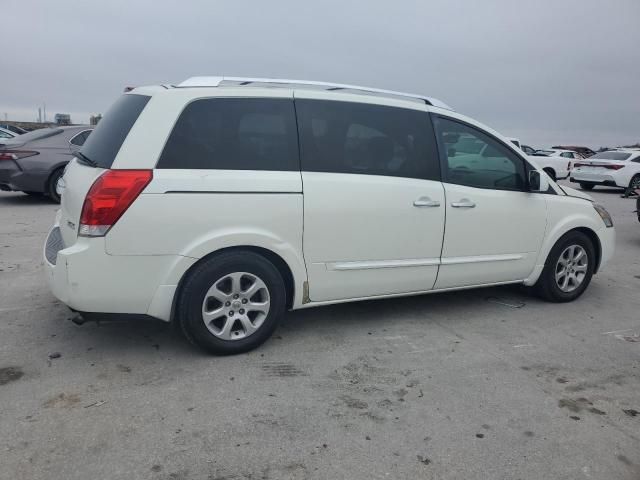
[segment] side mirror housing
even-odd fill
[[[537,170],[530,170],[529,173],[529,190],[532,192],[546,192],[549,188],[549,179],[545,173]]]

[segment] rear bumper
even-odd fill
[[[22,170],[14,160],[4,160],[0,162],[0,190],[9,191],[29,191],[42,192],[48,175],[39,173],[35,174]]]
[[[611,176],[607,175],[598,175],[588,174],[572,173],[570,177],[570,182],[577,183],[586,183],[596,185],[625,188],[627,185],[618,185],[615,178]]]
[[[44,267],[50,288],[55,297],[75,311],[82,312],[84,317],[91,313],[148,315],[166,321],[170,320],[172,302],[180,276],[196,259],[173,255],[133,256],[115,256],[106,254],[104,237],[96,238],[79,237],[74,245],[67,247],[60,241],[61,237],[57,231],[60,227],[58,220],[48,235],[43,250]]]

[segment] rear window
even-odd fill
[[[149,96],[133,94],[128,94],[120,97],[109,109],[84,144],[80,152],[101,168],[111,168],[115,158],[130,130],[149,100]]]
[[[299,170],[297,134],[293,101],[288,99],[250,98],[215,98],[197,100],[187,105],[176,122],[158,162],[157,168],[166,169],[220,169],[290,171]]]
[[[7,145],[12,143],[21,144],[31,141],[38,140],[54,136],[59,134],[63,132],[63,130],[59,128],[42,128],[12,138],[3,143],[7,144]]]
[[[610,160],[614,160],[623,161],[628,159],[631,155],[631,153],[620,152],[614,151],[608,151],[606,152],[601,152],[589,157],[589,160],[594,159]]]

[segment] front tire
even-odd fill
[[[561,237],[551,250],[547,258],[544,269],[534,288],[539,295],[544,299],[551,302],[568,302],[577,299],[587,288],[591,280],[594,271],[596,259],[595,250],[592,242],[588,236],[578,231],[572,231]]]
[[[216,255],[198,265],[187,277],[180,292],[177,307],[177,321],[186,338],[194,344],[213,354],[220,355],[238,354],[254,349],[266,341],[273,333],[284,314],[286,306],[286,295],[285,284],[277,268],[265,258],[253,252],[247,251],[234,251]]]
[[[594,184],[584,182],[580,182],[579,184],[581,189],[584,190],[590,191],[591,190],[594,188]]]

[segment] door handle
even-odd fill
[[[451,203],[451,206],[455,208],[473,208],[477,205],[474,202],[466,198],[464,198],[460,200],[461,201]]]
[[[421,197],[413,202],[414,207],[438,207],[440,206],[440,202],[435,200],[431,200],[430,198],[425,196],[426,197]]]

